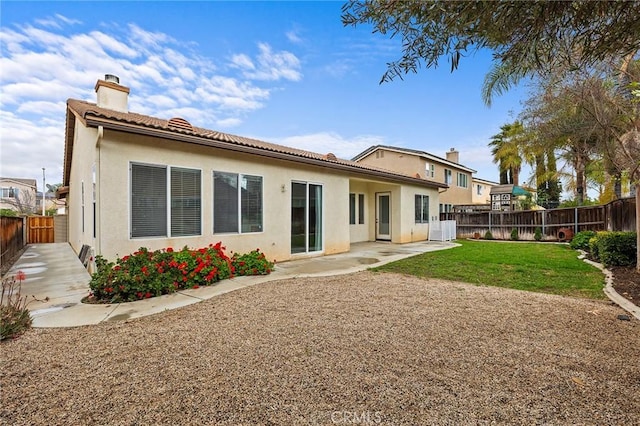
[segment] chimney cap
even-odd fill
[[[119,80],[120,81],[118,76],[111,74],[105,74],[105,76],[104,80],[108,82],[112,82],[118,84],[119,84]]]

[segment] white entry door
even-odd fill
[[[376,193],[376,240],[391,240],[390,225],[390,193]]]

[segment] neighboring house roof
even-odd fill
[[[381,149],[414,155],[433,161],[437,161],[446,165],[472,173],[476,173],[476,170],[471,169],[462,165],[423,151],[405,148],[401,148],[392,146],[380,145],[376,145],[370,147],[364,151],[352,158],[352,161],[357,161],[365,157],[379,149]]]
[[[37,187],[37,183],[35,179],[24,179],[16,178],[4,177],[0,177],[0,182],[4,183],[5,182],[12,182],[18,184],[35,188]]]
[[[65,137],[64,187],[69,185],[75,123],[77,117],[88,127],[98,127],[130,133],[163,138],[181,142],[200,145],[301,163],[314,165],[326,168],[398,182],[403,182],[431,188],[446,188],[446,185],[347,160],[339,159],[330,153],[325,155],[248,138],[192,126],[186,120],[175,118],[167,120],[130,112],[126,113],[99,107],[95,104],[70,98],[67,102],[67,117]]]
[[[484,183],[490,185],[496,186],[500,184],[497,182],[487,180],[475,177],[472,177],[472,181],[477,182]]]

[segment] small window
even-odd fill
[[[352,226],[357,223],[360,224],[365,224],[364,199],[364,194],[349,193],[349,222]],[[357,213],[357,218],[355,217]]]
[[[415,223],[429,223],[429,196],[420,194],[415,194]]]
[[[16,188],[8,187],[10,188],[1,188],[2,193],[1,197],[4,198],[18,198],[18,194],[19,190]]]
[[[468,188],[468,177],[466,174],[462,173],[457,173],[457,186],[460,187],[464,188]]]
[[[350,192],[349,197],[349,224],[355,224],[356,222],[356,194]]]
[[[452,183],[452,171],[449,169],[444,169],[444,183],[448,185],[451,185]]]
[[[434,164],[426,163],[425,172],[425,176],[428,178],[434,178],[435,176],[435,166]]]
[[[478,184],[476,188],[477,188],[477,195],[481,196],[483,192],[483,186],[479,184]]]

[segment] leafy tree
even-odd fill
[[[402,39],[402,54],[400,59],[389,63],[381,81],[389,81],[408,73],[414,73],[423,66],[437,67],[442,56],[448,57],[452,70],[457,68],[462,58],[484,48],[492,49],[495,63],[503,67],[499,87],[508,87],[521,77],[533,72],[553,70],[557,64],[570,62],[574,66],[590,65],[616,55],[624,56],[640,49],[638,26],[640,19],[640,2],[630,1],[601,2],[585,1],[444,1],[350,0],[342,7],[342,21],[344,25],[372,24],[374,32]],[[558,54],[557,46],[568,46],[581,53],[576,58]]]

